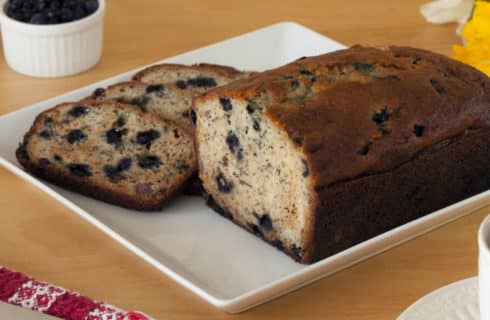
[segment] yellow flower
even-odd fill
[[[475,40],[481,40],[485,39],[490,42],[490,2],[476,1],[472,19],[468,22],[465,25],[462,32],[462,36],[468,41]]]
[[[465,46],[455,45],[453,47],[455,58],[460,61],[471,65],[490,76],[490,2],[480,1],[476,1],[472,19],[466,23],[463,28],[462,35],[466,42]]]

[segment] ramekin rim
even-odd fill
[[[8,27],[17,29],[17,31],[25,33],[41,35],[59,34],[68,33],[83,29],[92,25],[99,21],[104,16],[106,4],[104,0],[98,0],[99,6],[96,11],[88,16],[78,20],[63,23],[55,24],[43,25],[31,24],[15,20],[8,16],[5,11],[5,6],[8,0],[0,0],[0,25],[3,27]]]

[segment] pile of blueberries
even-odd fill
[[[9,17],[18,21],[34,24],[38,24],[42,25],[49,24],[56,24],[74,21],[81,19],[95,12],[99,6],[98,0],[9,0],[6,5],[5,12]]]

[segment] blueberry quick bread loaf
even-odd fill
[[[170,197],[180,189],[195,173],[197,167],[193,136],[181,127],[154,114],[142,112],[138,107],[110,102],[98,102],[87,100],[82,102],[61,104],[38,115],[33,125],[24,138],[16,153],[18,161],[31,173],[56,184],[113,204],[141,210],[153,210],[160,209]]]
[[[490,188],[490,79],[472,68],[438,54],[406,47],[373,48],[356,46],[349,49],[314,57],[300,59],[283,67],[255,75],[209,92],[195,99],[194,112],[200,177],[208,194],[208,201],[218,212],[282,250],[299,262],[312,263],[409,221]]]
[[[170,120],[187,129],[193,132],[194,128],[189,116],[189,110],[191,106],[193,94],[187,90],[182,90],[171,84],[146,84],[135,80],[130,82],[124,82],[109,86],[107,89],[100,88],[95,91],[91,98],[100,101],[116,101],[122,103],[136,105],[144,112],[150,112],[161,116],[166,119]]]
[[[170,83],[175,84],[178,88],[196,93],[201,93],[209,90],[229,83],[238,79],[248,77],[250,73],[237,70],[231,67],[212,64],[201,63],[189,66],[178,64],[160,64],[149,67],[141,71],[134,75],[133,80],[139,81],[152,84],[165,84]]]

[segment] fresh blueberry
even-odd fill
[[[85,9],[85,10],[88,14],[92,14],[94,12],[98,9],[99,5],[97,0],[87,0],[84,5]]]
[[[68,8],[62,8],[60,11],[61,18],[63,22],[68,22],[73,21],[74,17],[74,14],[72,10]]]
[[[43,24],[47,24],[48,20],[46,16],[42,13],[36,13],[30,18],[29,23],[33,24],[37,24],[41,25]]]
[[[74,19],[77,20],[84,18],[86,15],[86,14],[83,8],[80,7],[76,7],[74,10]]]
[[[56,24],[62,22],[61,19],[61,14],[59,10],[55,9],[50,9],[46,11],[46,17],[50,24]]]
[[[50,6],[51,9],[57,10],[61,9],[62,3],[61,5],[61,1],[57,0],[52,0]]]

